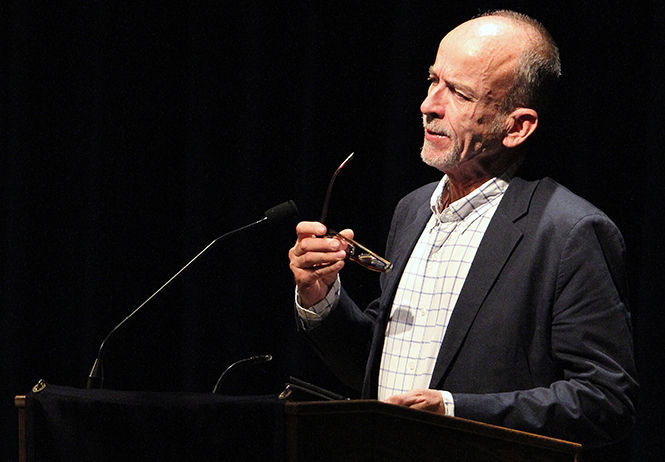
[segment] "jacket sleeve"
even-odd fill
[[[373,338],[374,324],[382,307],[382,298],[376,299],[364,310],[359,308],[342,286],[339,300],[322,322],[317,327],[303,331],[305,336],[314,347],[318,354],[336,376],[347,385],[358,391],[362,390],[367,370],[367,365]],[[408,196],[401,200],[394,212],[387,241],[386,254],[389,259],[393,257],[393,246],[398,229],[405,223],[413,218],[407,214],[413,209],[409,205],[413,200]],[[397,277],[395,270],[391,273],[383,273],[380,278],[382,293],[386,287],[387,279]]]

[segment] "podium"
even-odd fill
[[[19,461],[94,461],[161,460],[300,461],[304,462],[333,461],[391,462],[422,461],[575,461],[582,447],[578,444],[463,419],[400,407],[373,400],[297,402],[284,402],[272,396],[235,397],[192,393],[135,392],[106,390],[86,390],[48,385],[41,390],[15,399],[19,414]]]
[[[463,461],[467,462],[542,461],[575,461],[581,449],[581,445],[574,443],[455,417],[450,417],[388,404],[374,400],[290,403],[286,406],[288,461],[407,462]]]

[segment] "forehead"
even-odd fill
[[[448,33],[440,42],[439,49],[455,49],[464,54],[470,57],[481,57],[489,54],[509,40],[506,36],[507,25],[495,21],[491,22],[485,21],[482,22],[470,21],[460,25]]]
[[[460,78],[486,85],[505,85],[507,80],[511,79],[515,66],[524,46],[527,37],[512,24],[500,18],[480,18],[462,24],[454,29],[444,37],[439,46],[433,71],[443,73],[452,78]]]

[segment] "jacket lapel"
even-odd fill
[[[407,262],[425,226],[431,215],[431,211],[429,207],[429,198],[436,184],[434,184],[428,194],[426,201],[422,201],[416,205],[418,209],[413,219],[402,216],[397,218],[404,220],[411,220],[404,226],[399,228],[399,235],[394,237],[394,246],[391,252],[393,267],[392,271],[381,276],[385,278],[381,297],[379,310],[374,329],[374,334],[368,360],[367,373],[363,386],[362,396],[368,398],[376,398],[378,386],[378,377],[384,342],[386,325],[392,308],[392,301]]]
[[[522,232],[514,223],[528,211],[529,203],[538,182],[527,182],[515,176],[511,182],[485,233],[472,264],[449,322],[437,359],[430,384],[435,389],[444,377],[463,342],[481,306],[515,248],[522,239]]]
[[[383,305],[389,305],[388,309],[383,311],[389,311],[398,285],[406,265],[420,236],[432,213],[428,201],[419,206],[416,216],[408,225],[403,228],[401,236],[397,236],[395,249],[392,253],[397,256],[393,262],[393,269],[388,275],[385,286],[382,292],[383,300]]]

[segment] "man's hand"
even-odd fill
[[[400,405],[416,409],[431,411],[445,415],[445,407],[441,393],[439,390],[426,389],[414,389],[400,395],[393,395],[385,400],[386,403]]]
[[[301,222],[296,226],[297,240],[295,244],[289,251],[290,268],[294,275],[300,298],[300,302],[303,307],[308,308],[324,298],[335,281],[339,272],[343,268],[346,255],[346,244],[339,239],[331,238],[320,238],[326,234],[326,227],[318,222]],[[353,239],[353,231],[348,229],[339,233],[345,237]]]

